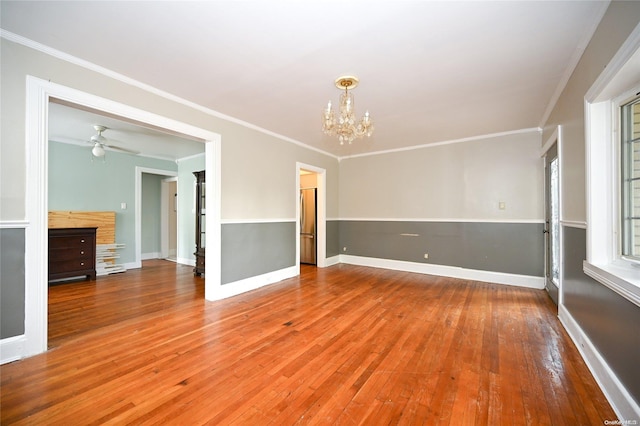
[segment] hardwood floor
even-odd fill
[[[147,261],[142,269],[93,281],[50,287],[49,352],[1,367],[1,424],[178,424],[290,425],[294,424],[515,425],[599,425],[616,417],[557,319],[554,306],[543,291],[346,265],[320,269],[303,266],[301,276],[223,301],[208,302],[203,299],[203,279],[194,278],[189,267],[162,261]]]

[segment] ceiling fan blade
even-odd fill
[[[134,150],[130,149],[112,145],[106,144],[104,144],[104,146],[110,149],[119,151],[132,154],[138,154],[141,152]]]

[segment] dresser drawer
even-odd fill
[[[71,235],[69,236],[61,236],[51,237],[49,243],[51,248],[83,247],[90,247],[94,244],[94,240],[91,236],[83,235]]]
[[[84,273],[80,273],[92,269],[93,265],[91,261],[86,260],[72,259],[67,260],[55,261],[49,263],[50,274],[57,274],[64,273],[77,272],[79,277],[81,275],[87,275]]]
[[[72,247],[71,248],[53,249],[49,251],[49,262],[56,261],[71,260],[76,259],[91,260],[95,255],[93,249],[90,247],[82,247],[78,248]]]

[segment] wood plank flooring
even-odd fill
[[[0,422],[4,425],[156,424],[185,425],[292,425],[297,424],[334,425],[599,425],[616,417],[555,315],[555,308],[544,291],[346,265],[321,269],[303,267],[301,276],[223,301],[208,302],[203,299],[203,280],[192,276],[191,268],[164,261],[146,261],[142,269],[87,282],[53,286],[49,293],[49,353],[1,366]]]

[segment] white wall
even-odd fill
[[[0,221],[25,220],[26,179],[25,118],[26,76],[30,75],[192,125],[221,135],[223,168],[222,187],[222,218],[226,220],[295,217],[295,198],[296,160],[327,169],[328,211],[337,214],[338,163],[337,159],[232,122],[226,121],[202,109],[193,107],[186,103],[177,102],[110,77],[2,38],[0,47],[2,52],[1,71],[2,75],[0,97],[2,108],[0,171]]]
[[[341,161],[340,174],[340,219],[366,218],[387,219],[514,221],[540,221],[543,217],[543,166],[539,152],[541,140],[540,132],[531,131],[404,151],[345,159]],[[499,202],[505,202],[505,210],[499,209]]]
[[[338,217],[338,162],[336,158],[326,156],[310,150],[302,150],[299,146],[274,138],[263,139],[257,138],[255,132],[243,129],[238,131],[242,136],[230,143],[226,143],[223,135],[223,163],[222,170],[223,194],[222,217],[223,221],[266,219],[279,220],[295,220],[295,211],[297,200],[295,181],[297,176],[296,161],[327,170],[327,217]],[[264,145],[268,139],[268,150]]]

